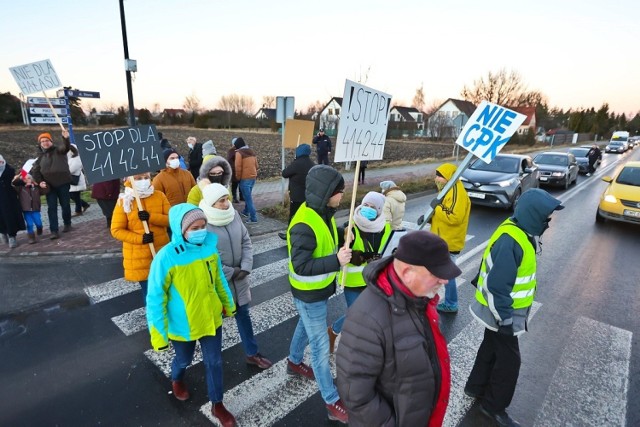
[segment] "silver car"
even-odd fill
[[[533,161],[531,157],[526,155],[506,154],[499,154],[488,164],[478,159],[463,172],[460,179],[464,186],[473,204],[510,209],[514,209],[521,194],[528,189],[538,187],[538,167]]]

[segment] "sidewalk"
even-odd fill
[[[97,203],[92,203],[82,216],[72,217],[72,231],[65,233],[60,232],[60,238],[56,240],[49,240],[48,220],[45,206],[43,206],[42,213],[44,232],[36,244],[29,244],[26,232],[21,232],[17,235],[19,247],[10,250],[7,245],[0,245],[0,257],[19,257],[45,255],[83,256],[88,255],[120,256],[123,244],[113,238],[106,226],[106,221]],[[400,181],[432,175],[439,163],[426,164],[422,164],[382,168],[366,169],[366,182],[372,184],[387,180]],[[265,207],[274,205],[282,200],[281,185],[279,181],[257,182],[253,191],[255,205],[258,210]],[[246,224],[252,237],[286,230],[286,224],[281,221],[259,215],[257,224]],[[343,173],[345,184],[348,188],[353,185],[354,177],[354,169]],[[58,217],[61,223],[62,216],[59,209]],[[245,204],[241,203],[235,207],[240,208]]]

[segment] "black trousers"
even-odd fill
[[[504,411],[510,404],[514,394],[518,378],[521,361],[518,337],[504,335],[485,328],[484,337],[477,354],[475,362],[465,387],[472,392],[483,396],[481,403],[486,410],[494,413]]]
[[[329,159],[328,152],[322,152],[318,151],[317,154],[318,164],[322,164],[329,165]]]
[[[107,224],[107,228],[111,228],[111,223],[113,212],[117,203],[117,198],[116,200],[108,199],[97,199],[97,202],[102,212],[106,219]]]
[[[290,223],[293,217],[303,202],[298,202],[290,200],[290,208],[289,223]]]

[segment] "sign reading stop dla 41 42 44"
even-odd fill
[[[493,103],[486,101],[482,101],[469,119],[456,141],[456,143],[472,153],[486,163],[490,163],[509,140],[511,136],[515,133],[526,118],[526,116],[517,112]]]
[[[336,139],[334,161],[338,162],[362,160],[379,160],[383,158],[391,101],[391,95],[346,79],[338,132]]]
[[[49,59],[14,67],[10,67],[10,71],[16,82],[24,95],[27,95],[61,87],[62,85]]]

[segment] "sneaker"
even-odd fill
[[[328,404],[326,405],[328,413],[328,418],[333,421],[337,421],[343,424],[348,424],[348,416],[347,411],[342,402],[339,400],[332,404]]]
[[[51,231],[51,234],[50,239],[52,240],[59,239],[60,235],[59,237],[59,232],[57,231]]]
[[[267,369],[271,367],[272,366],[272,362],[268,359],[263,356],[259,353],[254,354],[256,355],[246,357],[246,363],[250,365],[254,365],[260,368],[261,369]]]
[[[211,414],[216,418],[217,418],[220,423],[223,427],[236,427],[236,422],[235,418],[226,408],[221,401],[217,403],[212,403]]]
[[[306,364],[302,362],[299,364],[295,364],[288,359],[287,360],[287,374],[292,375],[297,375],[305,377],[314,380],[315,378],[312,368]]]
[[[243,211],[241,211],[240,214],[242,217],[247,218],[249,217],[249,214]]]
[[[478,406],[481,413],[494,421],[495,425],[502,427],[519,427],[522,425],[513,419],[504,411],[493,413],[485,409],[482,404]]]
[[[258,223],[258,220],[256,219],[248,219],[244,222],[248,224],[254,223]]]
[[[17,237],[11,237],[11,235],[8,239],[8,244],[10,249],[16,248],[18,245],[16,238]]]
[[[333,353],[335,349],[335,343],[338,336],[338,334],[334,332],[332,326],[328,326],[329,345],[330,353]]]
[[[185,401],[189,399],[190,395],[186,384],[184,381],[172,381],[172,387],[173,393],[176,398],[177,399],[181,401]]]
[[[89,204],[88,204],[82,208],[82,212],[84,212],[89,209],[91,205]]]
[[[83,215],[83,212],[81,211],[79,212],[75,212],[70,216],[74,217],[81,216]]]
[[[71,224],[65,224],[62,231],[66,233],[66,232],[70,232],[72,228]]]
[[[458,311],[458,307],[444,303],[441,303],[437,305],[437,311],[447,313],[457,313]]]

